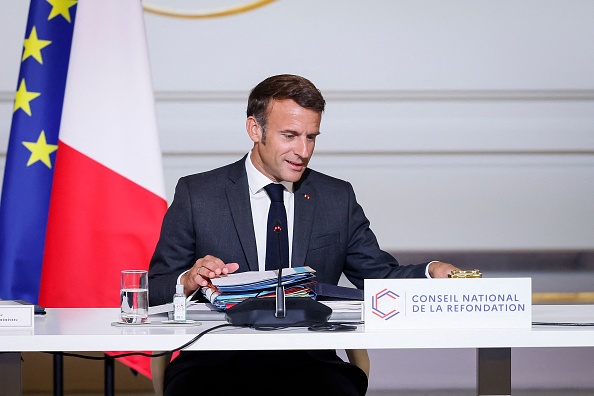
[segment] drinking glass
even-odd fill
[[[121,311],[120,315],[122,322],[130,324],[139,324],[148,322],[148,274],[146,270],[123,270],[121,273],[121,284],[120,291]]]

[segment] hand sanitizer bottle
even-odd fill
[[[174,311],[173,320],[176,321],[186,321],[186,297],[184,293],[184,286],[181,284],[176,284],[176,292],[173,297],[173,307]]]

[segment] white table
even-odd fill
[[[264,332],[245,328],[225,328],[206,335],[188,348],[188,350],[247,350],[252,349],[271,350],[294,349],[419,349],[470,348],[477,349],[477,395],[507,395],[511,393],[511,348],[564,347],[594,347],[594,327],[534,326],[530,329],[476,329],[402,330],[394,331],[366,330],[362,324],[355,332],[313,332],[300,328]],[[0,368],[6,373],[4,381],[13,382],[16,369],[20,379],[20,352],[39,351],[124,351],[171,350],[187,342],[204,330],[222,323],[202,321],[200,326],[186,327],[174,327],[134,325],[119,327],[111,325],[118,320],[119,309],[48,309],[46,317],[36,317],[34,331],[0,330],[0,351],[14,353],[0,354]],[[594,322],[594,305],[535,305],[533,309],[533,322]],[[16,361],[18,368],[6,372]],[[7,389],[8,384],[2,384],[0,376],[0,389]]]

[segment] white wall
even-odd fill
[[[368,0],[280,0],[258,10],[236,16],[213,19],[174,19],[146,14],[146,21],[168,195],[170,200],[178,176],[205,170],[239,158],[251,147],[244,130],[245,104],[249,90],[266,76],[281,73],[298,73],[311,79],[325,94],[328,104],[312,167],[351,181],[383,246],[388,249],[594,249],[594,22],[594,3],[590,0]],[[26,1],[0,2],[0,170],[3,168],[28,6]],[[231,1],[174,1],[181,9],[220,8]],[[415,364],[403,363],[403,384],[418,385]],[[422,362],[428,358],[423,351],[398,355]],[[382,375],[374,387],[399,386]],[[471,374],[455,383],[467,387],[474,378]],[[537,384],[538,372],[525,380]],[[442,386],[439,378],[428,387]],[[580,364],[570,372],[580,373]]]
[[[312,167],[352,181],[383,246],[389,249],[565,249],[594,248],[594,212],[591,198],[594,192],[594,51],[590,51],[594,37],[594,3],[586,1],[279,1],[259,10],[238,16],[211,20],[185,20],[146,16],[152,62],[170,195],[178,175],[222,164],[247,152],[250,143],[243,129],[246,96],[250,88],[267,75],[288,72],[306,75],[327,95],[328,106]]]

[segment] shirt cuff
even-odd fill
[[[426,278],[433,278],[430,276],[429,269],[430,266],[432,263],[439,262],[435,260],[430,262],[429,262],[426,267],[425,270],[425,274]]]
[[[191,270],[187,270],[183,272],[177,277],[177,284],[180,284],[181,282],[181,277],[185,274]]]
[[[201,288],[199,287],[186,298],[186,301],[189,302]],[[186,270],[179,275],[177,279],[177,284],[181,284],[181,277],[185,274],[191,270]]]

